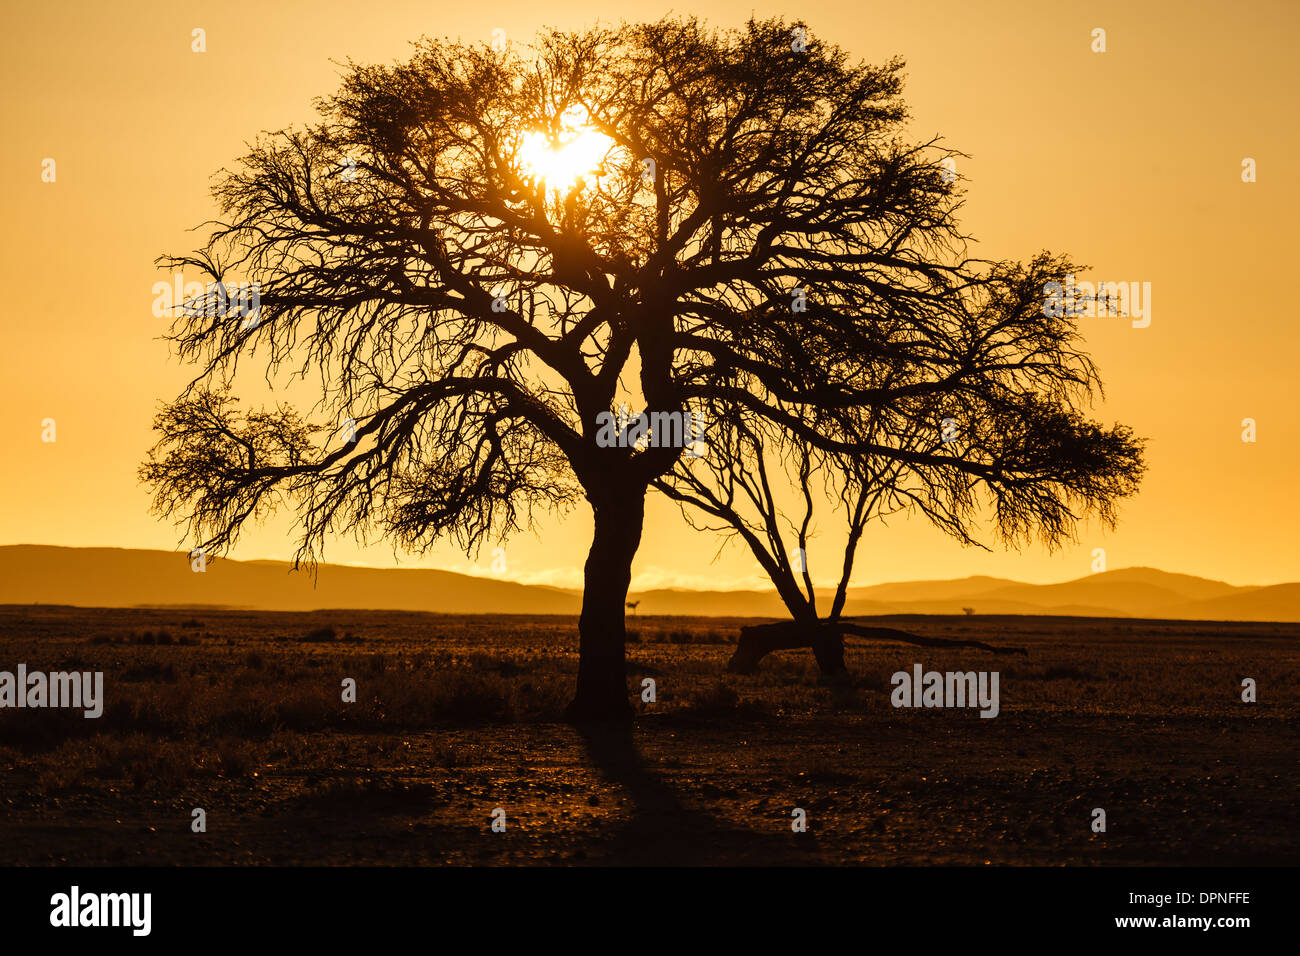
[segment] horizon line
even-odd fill
[[[1300,583],[1296,580],[1278,580],[1237,584],[1222,578],[1183,571],[1174,571],[1149,565],[1136,564],[1053,581],[1037,581],[980,573],[954,577],[934,577],[885,580],[867,584],[849,583],[849,589],[861,589],[896,584],[910,584],[930,582],[953,582],[981,578],[1031,586],[1048,586],[1078,582],[1092,577],[1125,571],[1144,570],[1165,574],[1186,576],[1239,588],[1263,588]],[[331,561],[321,558],[315,565],[378,571],[433,571],[516,584],[522,586],[581,593],[582,585],[569,586],[523,580],[507,575],[443,567],[398,565],[391,566]],[[181,550],[170,551],[160,548],[132,547],[117,545],[73,545],[32,542],[0,543],[0,548],[57,548],[67,550],[116,550],[188,556],[189,552]],[[745,593],[763,589],[762,585],[751,587],[686,587],[674,585],[631,588],[628,593],[642,593],[654,591],[680,591],[702,593]],[[242,563],[271,563],[293,568],[294,560],[281,557],[234,557],[226,555],[214,555],[209,560]],[[836,584],[823,585],[814,583],[815,590],[835,591]],[[298,570],[307,570],[309,566],[304,563]]]

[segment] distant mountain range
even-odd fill
[[[208,606],[295,611],[331,608],[403,610],[451,613],[577,614],[582,596],[576,591],[428,569],[380,569],[321,564],[315,578],[306,571],[292,572],[287,562],[214,560],[202,574],[191,571],[187,555],[161,551],[18,545],[0,547],[0,604],[54,604],[109,607],[154,606]],[[855,616],[883,614],[961,614],[966,607],[978,614],[1033,614],[1209,620],[1300,622],[1300,583],[1239,587],[1212,580],[1148,568],[1131,568],[1094,574],[1073,581],[1044,585],[980,576],[947,581],[902,582],[850,588],[844,613]],[[787,617],[774,591],[709,591],[662,589],[633,593],[640,615]]]

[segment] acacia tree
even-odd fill
[[[933,646],[971,646],[998,653],[1010,650],[978,642],[927,638],[894,628],[868,625],[842,617],[855,558],[868,522],[904,511],[918,512],[964,544],[979,545],[971,524],[990,502],[994,532],[1013,547],[1037,536],[1050,548],[1073,536],[1079,516],[1091,511],[1113,526],[1118,500],[1135,491],[1142,472],[1141,445],[1123,425],[1105,429],[1084,419],[1081,408],[1102,390],[1094,365],[1079,348],[1078,313],[1043,308],[1042,291],[1079,269],[1065,260],[1041,255],[1026,266],[1002,262],[974,269],[954,308],[929,309],[923,322],[913,314],[871,322],[870,334],[890,346],[850,376],[860,387],[889,397],[835,409],[803,407],[803,416],[852,416],[851,432],[876,446],[870,451],[826,449],[761,418],[723,406],[717,412],[730,418],[711,430],[708,456],[683,458],[653,485],[681,505],[688,524],[742,541],[772,581],[791,615],[791,622],[745,627],[728,669],[749,673],[771,650],[811,647],[824,676],[845,674],[843,641],[846,634]],[[828,596],[814,587],[809,546],[821,530],[815,518],[830,505],[844,525],[843,548],[821,550],[837,561],[835,587]],[[814,357],[819,368],[840,361],[834,354]],[[903,382],[939,387],[899,388]]]
[[[244,525],[283,505],[298,517],[299,561],[314,561],[331,534],[382,535],[412,551],[447,536],[469,551],[530,524],[539,509],[564,508],[585,496],[595,522],[585,574],[574,719],[627,717],[624,607],[648,489],[683,457],[682,443],[605,441],[608,413],[624,401],[667,416],[706,409],[717,424],[744,415],[842,461],[880,455],[935,470],[954,490],[975,478],[1002,491],[1012,516],[1036,499],[1034,474],[1004,471],[1011,459],[899,448],[876,440],[868,409],[954,390],[956,368],[891,330],[910,323],[929,327],[958,316],[979,271],[957,254],[956,195],[936,143],[909,144],[901,137],[900,64],[860,65],[790,22],[752,21],[737,31],[712,31],[691,18],[543,36],[527,51],[422,40],[407,63],[350,67],[314,124],[263,137],[214,186],[222,215],[197,253],[161,258],[165,267],[203,272],[218,291],[230,280],[256,283],[261,307],[252,319],[217,308],[186,308],[169,336],[180,356],[201,366],[189,388],[157,416],[158,441],[142,471],[160,512],[177,517],[200,546],[219,551],[232,545]],[[229,390],[249,362],[271,382],[298,376],[319,386],[312,408],[242,411]],[[1016,427],[1020,398],[1008,396],[983,427],[1000,448],[999,426]]]

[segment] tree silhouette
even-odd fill
[[[1094,512],[1113,525],[1117,500],[1135,491],[1142,472],[1141,445],[1122,425],[1106,430],[1084,419],[1079,408],[1102,388],[1091,361],[1079,350],[1074,318],[1043,309],[1042,291],[1079,267],[1043,254],[1025,266],[1009,262],[967,267],[970,283],[942,309],[871,321],[859,327],[860,352],[884,338],[890,346],[854,373],[855,385],[880,397],[835,413],[852,417],[851,432],[872,449],[827,450],[758,416],[722,406],[708,435],[709,455],[683,458],[654,486],[683,505],[686,520],[698,529],[738,538],[749,548],[790,611],[791,623],[745,627],[730,669],[748,672],[771,650],[811,646],[824,675],[844,673],[843,636],[849,634],[935,646],[972,646],[1002,652],[982,642],[923,638],[899,629],[865,625],[842,617],[856,554],[869,521],[904,511],[916,511],[965,544],[979,544],[970,525],[991,502],[993,526],[1006,544],[1017,545],[1037,535],[1051,547],[1072,536],[1080,512]],[[818,512],[832,503],[844,524],[844,545],[835,555],[836,585],[828,603],[814,589],[809,553]],[[805,418],[827,414],[826,407],[801,407]],[[936,387],[897,387],[902,382]]]
[[[318,103],[319,122],[264,137],[213,188],[222,215],[197,253],[159,259],[167,268],[199,270],[212,280],[213,294],[181,311],[169,335],[179,355],[201,367],[190,387],[157,416],[158,441],[142,471],[161,513],[176,517],[202,548],[228,549],[244,525],[278,507],[292,508],[300,525],[298,561],[316,561],[328,534],[382,535],[412,551],[447,536],[468,551],[530,525],[538,510],[563,509],[585,496],[595,518],[580,620],[580,663],[571,719],[628,717],[624,609],[648,488],[675,468],[686,444],[625,426],[609,441],[609,412],[624,400],[652,415],[705,414],[714,434],[745,417],[842,463],[891,458],[962,505],[978,483],[992,490],[1006,526],[1066,520],[1040,482],[1044,472],[1086,491],[1088,476],[1054,474],[1062,463],[1085,469],[1094,458],[1062,454],[1061,442],[1083,441],[1099,455],[1135,455],[1124,433],[1094,433],[1051,405],[1078,373],[1047,374],[1042,395],[998,384],[1018,373],[992,365],[979,376],[993,391],[969,402],[984,418],[962,420],[982,454],[880,443],[878,408],[922,414],[962,405],[978,288],[998,288],[961,253],[947,149],[902,141],[901,62],[861,66],[796,23],[752,21],[738,31],[712,31],[690,18],[542,36],[529,51],[423,40],[405,64],[348,67],[338,93]],[[248,361],[269,380],[319,381],[319,401],[303,414],[287,406],[244,412],[230,392]],[[1057,367],[1069,321],[1043,321],[1003,346],[1034,369]],[[221,289],[231,280],[257,283],[260,308],[230,310]],[[1036,274],[1026,269],[1016,293],[1037,299]]]

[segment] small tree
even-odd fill
[[[1043,254],[1026,266],[1002,263],[974,272],[955,309],[927,309],[921,322],[912,316],[852,325],[858,348],[845,348],[859,393],[874,397],[840,409],[796,408],[800,416],[833,416],[870,448],[827,448],[792,431],[773,428],[766,420],[720,409],[731,417],[712,433],[707,457],[682,459],[654,486],[682,505],[686,519],[698,529],[716,531],[743,541],[776,587],[792,617],[791,623],[745,628],[730,669],[748,672],[771,650],[811,646],[824,675],[844,673],[843,638],[846,633],[927,645],[970,646],[1002,651],[983,642],[928,639],[894,628],[872,627],[842,617],[856,553],[868,521],[901,511],[916,511],[965,544],[978,544],[970,523],[991,502],[994,528],[1006,544],[1022,544],[1037,534],[1049,548],[1072,536],[1079,513],[1093,512],[1113,525],[1117,501],[1135,491],[1142,472],[1141,444],[1123,425],[1107,429],[1086,420],[1078,407],[1101,390],[1094,366],[1080,350],[1075,317],[1043,306],[1046,290],[1078,267]],[[846,533],[833,598],[819,608],[808,557],[816,514],[829,503],[842,513]],[[820,368],[844,360],[831,354],[810,357]],[[880,358],[858,364],[857,354],[880,354]]]

